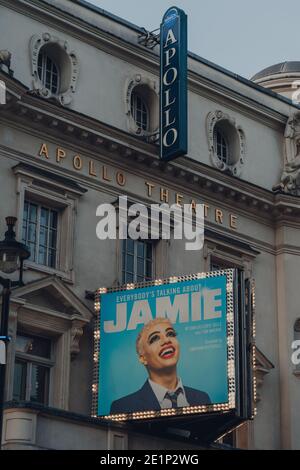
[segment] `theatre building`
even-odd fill
[[[269,67],[248,81],[190,52],[188,56],[188,154],[170,161],[161,161],[159,155],[159,44],[141,28],[83,1],[55,0],[0,0],[0,63],[0,79],[6,86],[6,103],[0,105],[0,239],[4,237],[6,216],[17,216],[16,237],[30,248],[31,255],[24,265],[24,286],[12,289],[9,318],[9,333],[12,339],[8,346],[2,443],[3,449],[197,449],[204,446],[188,434],[167,428],[161,433],[150,424],[116,422],[92,417],[94,320],[95,316],[93,293],[100,287],[237,267],[256,282],[256,416],[211,445],[255,449],[300,449],[300,367],[292,358],[292,342],[300,338],[299,278],[300,268],[300,109],[293,99],[293,83],[300,75],[300,62],[289,62]],[[184,240],[99,240],[96,235],[97,207],[107,202],[118,208],[119,195],[127,196],[129,203],[191,205],[204,204],[205,236],[203,250],[186,251]]]

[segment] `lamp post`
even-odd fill
[[[14,226],[17,220],[15,217],[6,217],[7,229],[4,240],[0,241],[0,271],[5,274],[9,275],[19,270],[19,281],[13,281],[6,277],[0,277],[0,283],[3,287],[2,292],[1,324],[0,329],[0,340],[6,344],[9,340],[8,334],[9,312],[9,306],[11,290],[12,287],[21,286],[23,285],[23,261],[30,257],[30,252],[26,245],[16,241],[15,237]],[[3,360],[4,364],[0,364],[0,450],[2,445],[2,438],[3,416],[6,364],[6,360]]]

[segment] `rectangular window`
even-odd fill
[[[22,240],[30,249],[31,255],[29,259],[35,262],[52,268],[56,268],[57,262],[57,247],[58,225],[58,211],[40,204],[25,200],[23,215]]]
[[[153,276],[153,246],[152,242],[145,240],[135,240],[127,239],[123,240],[122,253],[122,282],[127,283],[140,282],[152,280]]]
[[[49,399],[49,389],[50,371],[53,364],[51,360],[51,341],[48,339],[25,335],[17,335],[16,346],[16,356],[14,372],[13,399],[20,401],[23,400],[40,403],[48,405]]]
[[[27,369],[26,362],[21,361],[17,359],[15,363],[14,374],[13,399],[18,401],[27,399],[26,398],[26,381]]]

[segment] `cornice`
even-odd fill
[[[245,212],[245,216],[251,215],[273,223],[283,217],[291,220],[300,215],[300,198],[270,191],[262,188],[238,178],[223,173],[214,168],[187,157],[181,157],[171,162],[164,162],[160,160],[158,146],[146,142],[133,135],[94,119],[30,94],[19,84],[14,83],[13,93],[10,92],[10,83],[8,79],[7,84],[8,90],[7,105],[0,107],[0,116],[7,125],[23,129],[30,133],[34,130],[36,136],[40,134],[43,139],[48,136],[55,140],[82,150],[82,154],[89,155],[93,158],[99,159],[99,155],[110,164],[116,165],[130,172],[141,173],[145,177],[149,177],[149,167],[152,175],[163,184],[179,184],[198,195],[210,197],[230,206]]]
[[[242,114],[277,130],[283,131],[288,118],[288,113],[285,115],[274,110],[261,103],[223,85],[219,83],[211,81],[204,77],[192,72],[189,72],[189,90],[214,102],[215,102],[217,107],[221,104],[235,111],[237,110]]]

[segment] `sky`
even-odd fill
[[[235,0],[140,0],[88,0],[89,2],[106,10],[150,31],[159,27],[163,15],[169,7],[176,6],[183,9],[188,16],[188,47],[190,51],[195,53],[202,57],[246,78],[250,78],[257,72],[268,66],[287,60],[300,60],[300,49],[298,41],[299,36],[300,0]]]

